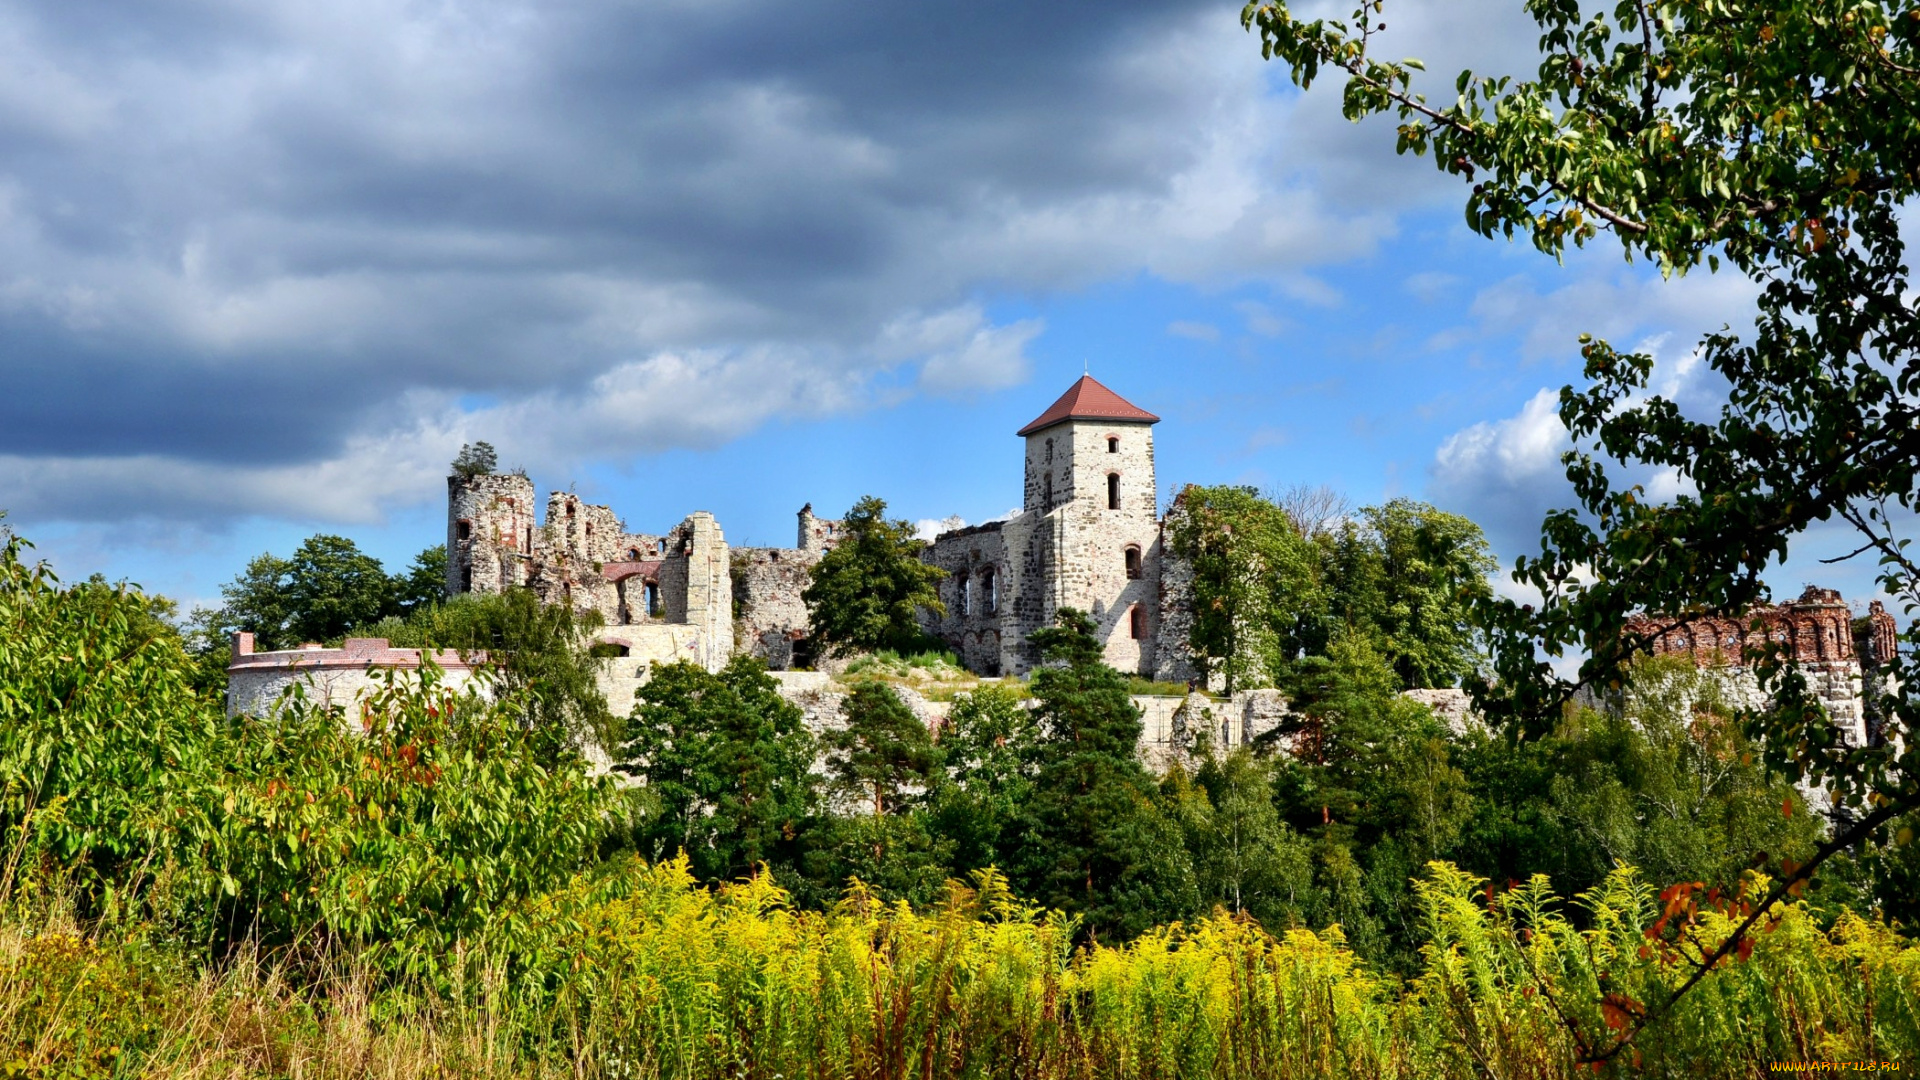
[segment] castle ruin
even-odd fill
[[[1186,594],[1165,589],[1164,522],[1158,512],[1151,415],[1087,375],[1015,435],[1024,441],[1023,507],[1006,519],[939,534],[922,555],[950,575],[940,584],[946,614],[922,613],[926,631],[948,644],[970,670],[986,675],[1023,674],[1039,661],[1027,636],[1068,606],[1091,614],[1111,665],[1141,675],[1184,680],[1192,674],[1184,637],[1177,611]],[[547,498],[544,523],[536,522],[534,482],[522,474],[449,477],[447,591],[451,595],[529,588],[544,602],[600,613],[606,625],[599,639],[646,664],[687,658],[714,669],[738,652],[760,657],[775,671],[810,665],[815,659],[802,595],[814,565],[840,538],[841,523],[800,509],[795,548],[730,547],[713,515],[701,510],[662,534],[631,532],[609,507],[585,503],[569,492]]]

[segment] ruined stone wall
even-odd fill
[[[341,647],[254,652],[255,634],[238,633],[233,636],[228,670],[227,715],[269,717],[280,707],[290,689],[299,687],[309,705],[349,710],[366,695],[383,687],[388,676],[417,681],[423,662],[421,649],[392,649],[386,639],[348,638]],[[440,670],[440,684],[454,688],[466,686],[475,676],[469,661],[478,662],[481,657],[465,657],[451,650],[441,650],[429,656]]]
[[[1773,645],[1799,668],[1812,692],[1855,745],[1864,745],[1873,735],[1869,691],[1881,684],[1873,672],[1897,655],[1897,626],[1877,600],[1857,628],[1839,592],[1810,585],[1799,598],[1786,604],[1757,606],[1741,618],[1714,616],[1642,616],[1628,620],[1624,632],[1647,639],[1653,656],[1684,656],[1701,668],[1722,672],[1734,701],[1756,708],[1767,698],[1748,662]]]
[[[824,553],[824,549],[755,548],[733,548],[731,570],[736,603],[736,647],[743,653],[761,658],[771,670],[787,670],[795,664],[795,645],[807,637],[809,629],[808,613],[802,595],[810,583],[810,571]]]
[[[814,513],[809,502],[798,513],[797,547],[801,551],[817,556],[836,545],[844,533],[844,524],[842,520],[819,518]]]
[[[1005,601],[1010,580],[1002,521],[942,533],[922,553],[923,560],[948,572],[939,587],[946,614],[938,616],[923,609],[922,626],[928,633],[943,640],[969,670],[988,675],[1000,675],[1003,666],[1002,641],[1012,620],[1011,608]]]
[[[464,592],[495,593],[527,583],[536,539],[535,489],[531,479],[518,473],[470,477],[448,476],[447,574],[446,589],[449,596]]]
[[[1195,663],[1190,644],[1193,622],[1193,572],[1191,564],[1171,550],[1169,539],[1176,530],[1180,518],[1187,513],[1183,494],[1177,497],[1162,524],[1159,590],[1157,601],[1159,620],[1156,627],[1153,678],[1161,681],[1191,683],[1199,677],[1199,666]]]

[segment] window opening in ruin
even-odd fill
[[[1130,636],[1136,640],[1143,639],[1145,635],[1145,624],[1144,611],[1139,605],[1135,605],[1129,609]]]
[[[667,544],[665,539],[661,539],[656,543],[657,553],[664,554],[667,549]]]
[[[1108,475],[1108,509],[1116,510],[1120,508],[1120,476],[1116,473]]]
[[[1125,551],[1125,570],[1127,579],[1139,579],[1142,575],[1141,553],[1139,547],[1129,546]]]
[[[996,575],[990,570],[982,571],[980,586],[984,611],[989,614],[994,613],[997,609]]]
[[[461,592],[472,592],[472,567],[469,565],[462,567],[461,576]]]
[[[1120,438],[1111,436],[1107,438],[1107,451],[1110,453],[1118,453]]]
[[[569,501],[566,508],[566,516],[571,519],[575,514],[575,505]]]
[[[1050,510],[1053,504],[1053,479],[1052,475],[1049,471],[1045,477],[1043,487],[1043,509]]]
[[[963,573],[955,576],[957,590],[959,614],[964,617],[971,614],[971,599],[967,575]]]
[[[530,554],[533,548],[532,541],[532,529],[530,525],[524,529],[524,550]]]
[[[638,548],[630,548],[627,553],[627,557],[628,561],[637,561],[641,559],[641,554]]]
[[[648,581],[643,588],[643,601],[647,614],[652,617],[658,617],[661,613],[661,601],[657,584]]]
[[[456,538],[461,541],[468,541],[471,537],[471,522],[463,519],[457,522],[456,527]]]

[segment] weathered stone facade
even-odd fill
[[[647,664],[685,658],[717,670],[734,652],[730,553],[722,531],[711,514],[699,510],[663,534],[630,533],[609,507],[586,503],[568,491],[549,495],[544,524],[533,522],[534,485],[529,477],[515,474],[449,478],[448,593],[497,593],[519,587],[531,588],[544,604],[563,604],[578,612],[597,611],[606,622],[600,640]]]
[[[735,638],[738,651],[761,658],[772,671],[810,665],[814,658],[810,645],[808,613],[801,595],[810,583],[810,571],[839,540],[844,525],[841,521],[815,517],[810,502],[799,510],[796,548],[735,548],[731,565],[735,603]]]
[[[1158,418],[1129,404],[1089,377],[1081,380],[1045,413],[1018,433],[1025,441],[1022,510],[1005,520],[937,535],[923,557],[950,573],[943,585],[944,616],[925,615],[926,630],[948,643],[971,669],[988,674],[1022,674],[1039,662],[1028,634],[1051,623],[1059,608],[1074,607],[1093,617],[1109,663],[1122,670],[1150,676],[1156,671],[1155,644],[1165,602],[1161,589],[1162,529],[1158,513],[1152,427]]]
[[[1897,656],[1897,623],[1878,600],[1870,602],[1867,616],[1856,621],[1838,591],[1809,586],[1798,599],[1785,604],[1757,606],[1742,617],[1648,615],[1628,620],[1625,632],[1647,639],[1654,656],[1686,656],[1699,667],[1724,671],[1727,694],[1738,704],[1756,708],[1767,699],[1747,661],[1771,644],[1779,646],[1783,657],[1794,661],[1813,692],[1853,745],[1867,745],[1880,737],[1874,700],[1883,692],[1880,670]]]

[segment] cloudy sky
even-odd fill
[[[324,530],[352,536],[395,568],[444,535],[444,467],[464,440],[487,438],[545,488],[573,487],[651,531],[708,508],[735,542],[788,543],[802,502],[835,514],[869,491],[912,519],[995,517],[1019,501],[1018,429],[1085,369],[1164,420],[1158,431],[1160,483],[1333,484],[1361,502],[1412,494],[1481,519],[1505,559],[1529,549],[1541,511],[1565,500],[1553,392],[1576,376],[1574,336],[1586,329],[1657,353],[1665,388],[1709,403],[1715,391],[1687,359],[1699,331],[1746,320],[1747,284],[1704,274],[1669,284],[1605,246],[1557,265],[1526,247],[1474,238],[1459,222],[1463,192],[1423,161],[1393,157],[1391,122],[1347,125],[1330,84],[1302,97],[1239,26],[1237,1],[1127,0],[1091,7],[990,0],[944,7],[855,0],[771,7],[732,0],[0,0],[0,509],[67,575],[125,577],[191,602],[213,599],[249,556]],[[1395,0],[1386,48],[1448,70],[1520,71],[1536,36],[1516,0]],[[1809,570],[1860,591],[1867,573]]]

